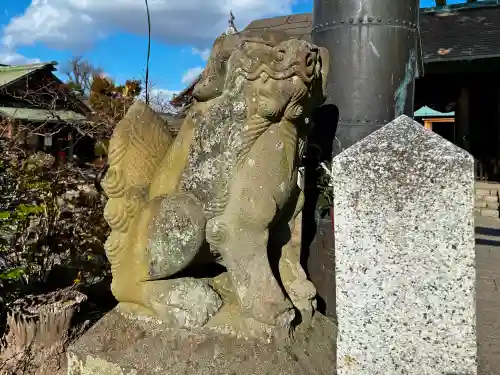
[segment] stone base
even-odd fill
[[[196,375],[329,375],[335,374],[335,343],[337,330],[332,321],[319,314],[315,316],[312,327],[305,332],[297,333],[294,340],[280,350],[275,344],[257,340],[243,339],[206,330],[193,331],[169,329],[155,319],[141,318],[128,318],[115,309],[106,315],[67,350],[68,362],[68,375],[179,375],[183,374]]]

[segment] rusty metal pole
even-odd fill
[[[333,149],[334,155],[360,140],[401,114],[413,117],[414,82],[418,69],[421,75],[420,42],[418,29],[419,19],[419,0],[314,0],[312,39],[313,43],[328,48],[331,54],[327,104],[338,106],[339,118]]]

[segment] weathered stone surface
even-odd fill
[[[158,317],[173,327],[193,328],[206,324],[227,301],[220,301],[217,294],[223,295],[225,291],[212,290],[219,284],[179,277],[179,273],[192,271],[196,262],[196,277],[212,278],[203,272],[217,261],[226,267],[231,282],[225,283],[238,303],[232,314],[256,320],[265,325],[280,327],[288,331],[293,321],[306,321],[312,315],[315,290],[300,264],[300,246],[293,246],[291,236],[295,219],[302,208],[302,198],[297,183],[297,170],[308,128],[306,119],[315,107],[324,102],[328,55],[326,50],[301,40],[290,39],[283,33],[254,34],[245,32],[217,38],[205,70],[193,93],[196,99],[175,139],[170,135],[161,118],[142,102],[135,102],[115,129],[109,145],[109,169],[101,184],[109,197],[104,214],[112,230],[105,245],[113,274],[112,291],[122,308],[137,315]],[[167,280],[176,274],[176,281]]]
[[[114,309],[92,327],[88,332],[68,349],[68,375],[213,375],[330,375],[335,373],[335,351],[334,346],[336,331],[333,322],[321,315],[316,315],[311,326],[305,332],[296,334],[296,340],[279,350],[273,342],[239,339],[233,336],[214,333],[207,329],[193,330],[175,330],[154,319],[139,319],[135,317],[127,317]]]
[[[482,197],[483,200],[487,202],[498,202],[498,197],[495,193],[495,195],[485,196]]]
[[[487,200],[486,205],[486,207],[492,209],[498,210],[500,204],[498,203],[500,202],[488,202]]]
[[[487,202],[482,200],[476,200],[475,205],[476,208],[486,208],[487,206]]]
[[[472,156],[405,116],[402,116],[337,156],[333,162],[337,299],[337,308],[339,331],[337,347],[338,375],[401,375],[476,374],[475,280],[474,229],[474,172]]]
[[[488,217],[499,217],[499,211],[495,209],[486,208],[482,208],[481,211],[481,216]]]
[[[477,188],[476,190],[475,188],[475,193],[478,195],[484,196],[486,195],[490,195],[490,190],[488,189],[481,188]]]

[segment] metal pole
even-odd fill
[[[421,62],[418,26],[419,0],[314,0],[312,39],[313,43],[328,48],[330,52],[330,71],[328,77],[328,98],[326,104],[338,106],[339,116],[336,134],[333,146],[333,155],[337,154],[403,113],[413,118],[414,81]]]

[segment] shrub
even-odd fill
[[[4,304],[27,293],[45,292],[73,284],[89,285],[95,283],[109,275],[109,268],[103,246],[105,240],[110,230],[102,216],[104,200],[93,187],[93,179],[96,171],[70,166],[54,169],[54,159],[49,155],[40,152],[29,157],[20,149],[5,141],[0,141],[0,287],[3,291]]]

